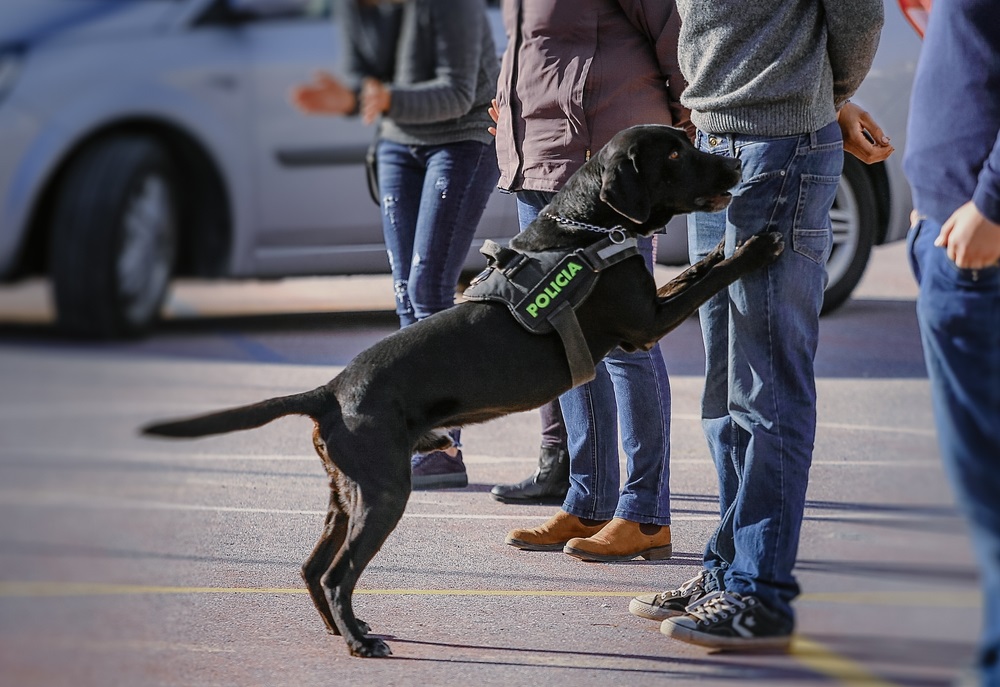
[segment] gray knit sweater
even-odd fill
[[[491,144],[494,138],[487,129],[494,124],[488,113],[490,102],[495,95],[499,63],[483,0],[408,0],[403,5],[395,51],[395,64],[390,86],[391,100],[390,110],[383,116],[379,136],[406,145],[438,145],[470,140]],[[363,37],[360,14],[350,9],[354,0],[347,0],[341,15],[341,27],[347,49],[343,66],[350,80],[358,84],[372,67],[351,46]]]
[[[682,22],[678,51],[681,70],[688,83],[681,102],[691,109],[691,120],[701,131],[769,136],[785,136],[815,131],[835,120],[837,111],[856,90],[871,67],[884,19],[883,0],[675,0]]]

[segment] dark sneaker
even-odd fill
[[[661,621],[667,618],[685,614],[688,606],[696,602],[708,593],[705,586],[708,578],[708,571],[702,570],[699,575],[687,581],[676,589],[655,594],[641,595],[633,598],[629,605],[629,612],[637,616],[656,621]]]
[[[790,647],[792,636],[792,621],[777,614],[765,607],[756,597],[729,592],[714,592],[688,607],[686,614],[665,619],[660,628],[662,633],[685,642],[714,649],[727,650],[786,650]]]
[[[413,490],[430,490],[446,488],[462,488],[468,486],[468,478],[461,451],[455,456],[450,456],[444,451],[435,451],[425,454],[418,454],[411,457],[411,485]]]

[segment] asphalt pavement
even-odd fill
[[[802,587],[794,648],[790,654],[717,654],[662,636],[657,624],[628,614],[630,596],[675,586],[698,572],[703,544],[717,522],[716,481],[697,419],[703,360],[697,321],[688,321],[663,341],[673,399],[671,476],[674,556],[668,561],[594,565],[560,554],[523,552],[502,544],[507,529],[543,522],[556,507],[500,505],[488,496],[491,485],[524,478],[534,468],[540,426],[536,411],[465,429],[463,438],[471,485],[465,489],[413,493],[402,521],[360,579],[354,608],[393,649],[391,659],[350,658],[341,639],[327,635],[299,578],[299,568],[318,537],[325,508],[325,475],[309,444],[310,421],[290,417],[254,431],[192,441],[154,441],[137,436],[136,428],[151,419],[185,414],[311,388],[330,379],[353,355],[396,328],[385,276],[222,284],[184,282],[175,289],[163,327],[145,341],[96,344],[65,341],[53,332],[43,282],[0,289],[0,686],[90,686],[535,685],[947,685],[972,656],[981,621],[981,600],[968,540],[940,465],[914,313],[915,292],[900,244],[879,249],[855,298],[823,320],[818,362],[819,427],[796,575]],[[658,267],[661,284],[674,271]]]

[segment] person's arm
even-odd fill
[[[364,115],[370,92],[374,109],[380,108],[398,123],[429,123],[455,119],[469,112],[474,102],[486,26],[483,17],[483,4],[478,0],[438,0],[428,4],[433,16],[432,20],[435,28],[435,77],[429,81],[405,85],[393,84],[380,89],[366,86],[362,106]]]
[[[355,114],[358,109],[358,97],[354,90],[347,87],[329,72],[319,71],[311,82],[294,86],[291,90],[290,98],[293,104],[303,113],[315,115],[344,115]]]
[[[827,29],[827,50],[833,73],[835,107],[839,110],[846,101],[853,95],[868,73],[876,52],[884,20],[884,9],[882,0],[823,0]]]
[[[636,27],[647,35],[654,49],[661,72],[664,76],[673,125],[684,129],[690,138],[694,138],[695,128],[690,119],[690,111],[680,103],[681,95],[687,84],[681,72],[678,59],[678,39],[680,28],[680,16],[672,1],[654,0],[619,0],[622,9]]]
[[[997,264],[1000,259],[1000,131],[980,174],[973,198],[954,212],[944,224],[935,244],[946,249],[949,257],[958,267],[968,269],[979,269]]]
[[[865,163],[870,164],[884,160],[895,150],[889,139],[868,112],[853,103],[848,102],[843,105],[838,113],[838,123],[842,132],[845,151],[850,153]]]

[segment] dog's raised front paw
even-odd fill
[[[392,655],[391,649],[387,643],[376,637],[365,637],[358,641],[348,643],[350,653],[355,656],[372,658],[385,657]]]
[[[736,253],[754,257],[763,261],[764,264],[770,263],[777,259],[783,251],[784,247],[784,239],[780,232],[773,231],[759,234],[752,236],[737,249]]]

